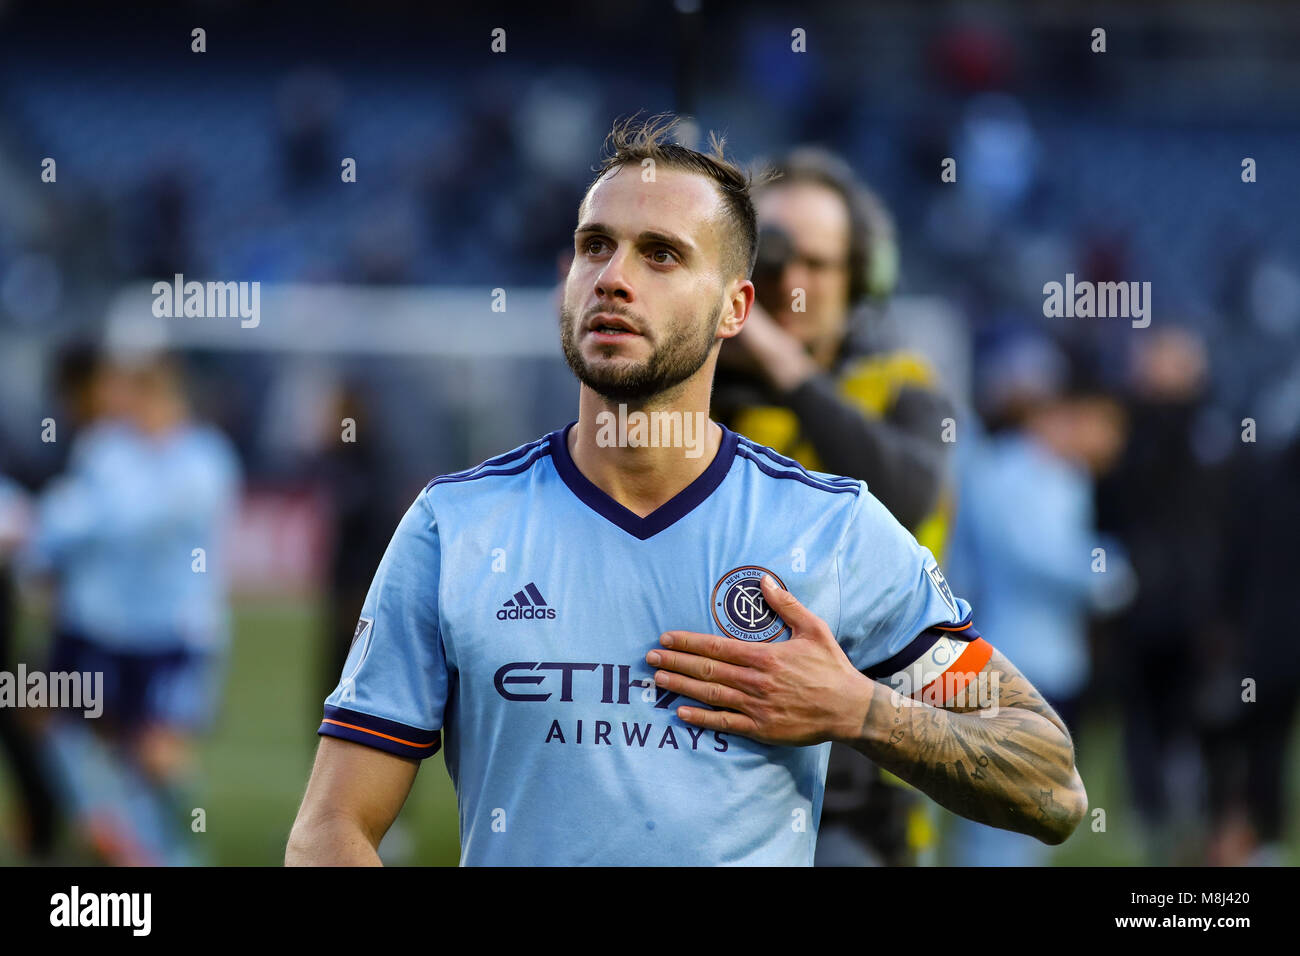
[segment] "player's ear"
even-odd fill
[[[736,279],[729,285],[725,308],[716,334],[720,338],[732,338],[740,332],[749,314],[755,299],[755,290],[752,282],[747,279]]]

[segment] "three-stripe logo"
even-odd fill
[[[556,610],[548,605],[534,582],[529,582],[523,589],[517,592],[503,604],[496,615],[499,620],[553,620],[557,617]]]

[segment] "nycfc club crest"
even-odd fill
[[[789,630],[788,626],[771,608],[762,595],[761,583],[763,576],[770,573],[782,589],[785,584],[770,570],[756,566],[743,566],[727,573],[714,586],[712,598],[712,613],[717,626],[734,638],[749,642],[770,642]]]

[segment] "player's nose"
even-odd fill
[[[620,249],[613,254],[596,276],[595,281],[595,291],[598,298],[610,297],[630,301],[633,297],[632,287],[627,275],[627,253]]]

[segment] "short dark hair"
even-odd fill
[[[806,183],[823,186],[840,196],[847,210],[850,226],[848,257],[850,270],[849,305],[855,306],[867,299],[886,299],[897,282],[897,246],[894,220],[884,202],[857,177],[851,165],[835,153],[818,146],[800,146],[772,162],[776,187]]]
[[[723,201],[724,216],[733,233],[724,253],[724,267],[746,279],[751,278],[757,255],[757,217],[750,190],[770,179],[770,171],[745,170],[725,156],[725,137],[711,131],[709,135],[710,153],[702,153],[676,141],[682,120],[669,113],[660,113],[639,121],[639,113],[615,122],[604,143],[604,155],[595,170],[596,174],[584,194],[583,203],[594,186],[611,170],[630,163],[638,166],[646,159],[652,159],[657,167],[685,170],[706,176],[714,182]]]

